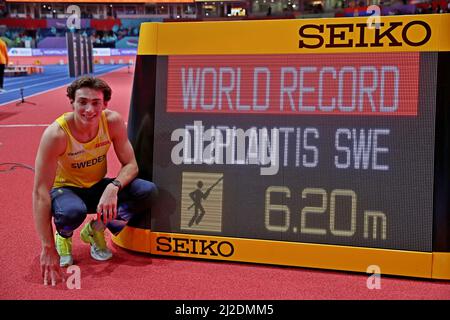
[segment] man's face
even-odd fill
[[[75,100],[71,101],[74,111],[75,115],[77,119],[86,124],[91,124],[98,123],[102,111],[107,107],[107,103],[103,100],[103,92],[99,90],[84,87],[79,89],[75,93]]]

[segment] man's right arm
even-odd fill
[[[35,175],[33,193],[33,212],[36,229],[41,241],[42,248],[40,260],[42,275],[46,284],[51,278],[52,284],[56,284],[57,276],[61,276],[61,271],[59,267],[59,257],[56,250],[53,233],[52,223],[50,191],[52,187],[56,173],[57,163],[58,156],[64,152],[66,147],[66,141],[65,134],[55,122],[46,129],[42,137],[37,153],[35,164]]]

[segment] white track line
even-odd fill
[[[63,87],[66,87],[68,83],[70,83],[70,80],[69,82],[65,84],[54,88],[36,93],[31,95],[25,96],[23,97],[26,98],[32,97],[34,96],[49,92]],[[126,67],[124,66],[125,67],[120,67],[120,68],[95,75],[95,77],[97,77],[105,75],[122,69]],[[8,104],[16,102],[21,101],[21,98],[17,98],[19,99],[9,101],[4,103],[0,104],[0,107]],[[69,79],[71,79],[70,77]],[[60,80],[62,80],[61,78]]]
[[[63,77],[65,78],[61,78],[48,81],[42,82],[35,84],[26,86],[23,88],[21,89],[28,89],[34,87],[39,86],[50,83],[61,81],[69,80],[71,78],[69,77]],[[22,88],[19,88],[15,89],[11,89],[7,91],[9,93],[22,90],[20,89]]]
[[[7,83],[5,81],[5,86],[12,87],[10,86],[21,85],[27,87],[28,83],[32,83],[40,80],[55,79],[53,78],[58,77],[61,79],[69,78],[70,79],[69,75],[68,70],[65,70],[61,71],[57,71],[55,72],[51,71],[47,73],[44,72],[43,75],[35,77],[26,78],[22,77],[24,78],[17,77],[11,80],[8,80]],[[111,66],[106,66],[99,69],[105,69],[107,70],[111,68]],[[103,73],[103,70],[98,71]],[[9,89],[8,92],[10,91]]]
[[[50,81],[40,82],[35,84],[29,85],[24,86],[23,89],[27,89],[38,86],[59,81],[70,81],[71,78],[67,75],[63,77],[59,77],[58,79],[48,80]],[[22,88],[19,88],[15,89],[11,89],[7,91],[9,93],[22,90],[20,89]],[[40,79],[36,79],[34,80],[38,80]]]

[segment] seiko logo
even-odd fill
[[[233,255],[234,251],[234,245],[227,241],[204,240],[185,238],[180,238],[160,236],[156,239],[157,245],[157,250],[163,252],[168,252],[190,254],[197,255],[216,256],[229,257]]]
[[[380,23],[381,28],[377,29],[368,29],[367,23],[349,24],[307,24],[300,27],[299,32],[300,37],[299,44],[299,48],[315,49],[323,47],[328,48],[366,47],[384,47],[382,46],[396,47],[403,46],[404,43],[414,47],[422,46],[430,40],[432,31],[430,26],[425,21],[411,21],[405,25],[401,22],[391,22],[388,24]],[[417,33],[419,30],[424,31],[424,38],[412,40],[412,35]],[[374,32],[373,42],[367,42],[367,32]],[[401,29],[401,36],[392,34],[397,28]],[[355,32],[357,40],[353,40]]]

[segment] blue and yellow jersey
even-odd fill
[[[111,144],[105,110],[102,113],[97,135],[91,141],[84,143],[77,141],[73,136],[66,120],[68,113],[66,113],[55,120],[67,135],[67,146],[65,152],[58,159],[56,175],[53,186],[55,188],[70,186],[82,188],[88,188],[103,179],[107,172],[107,153]]]

